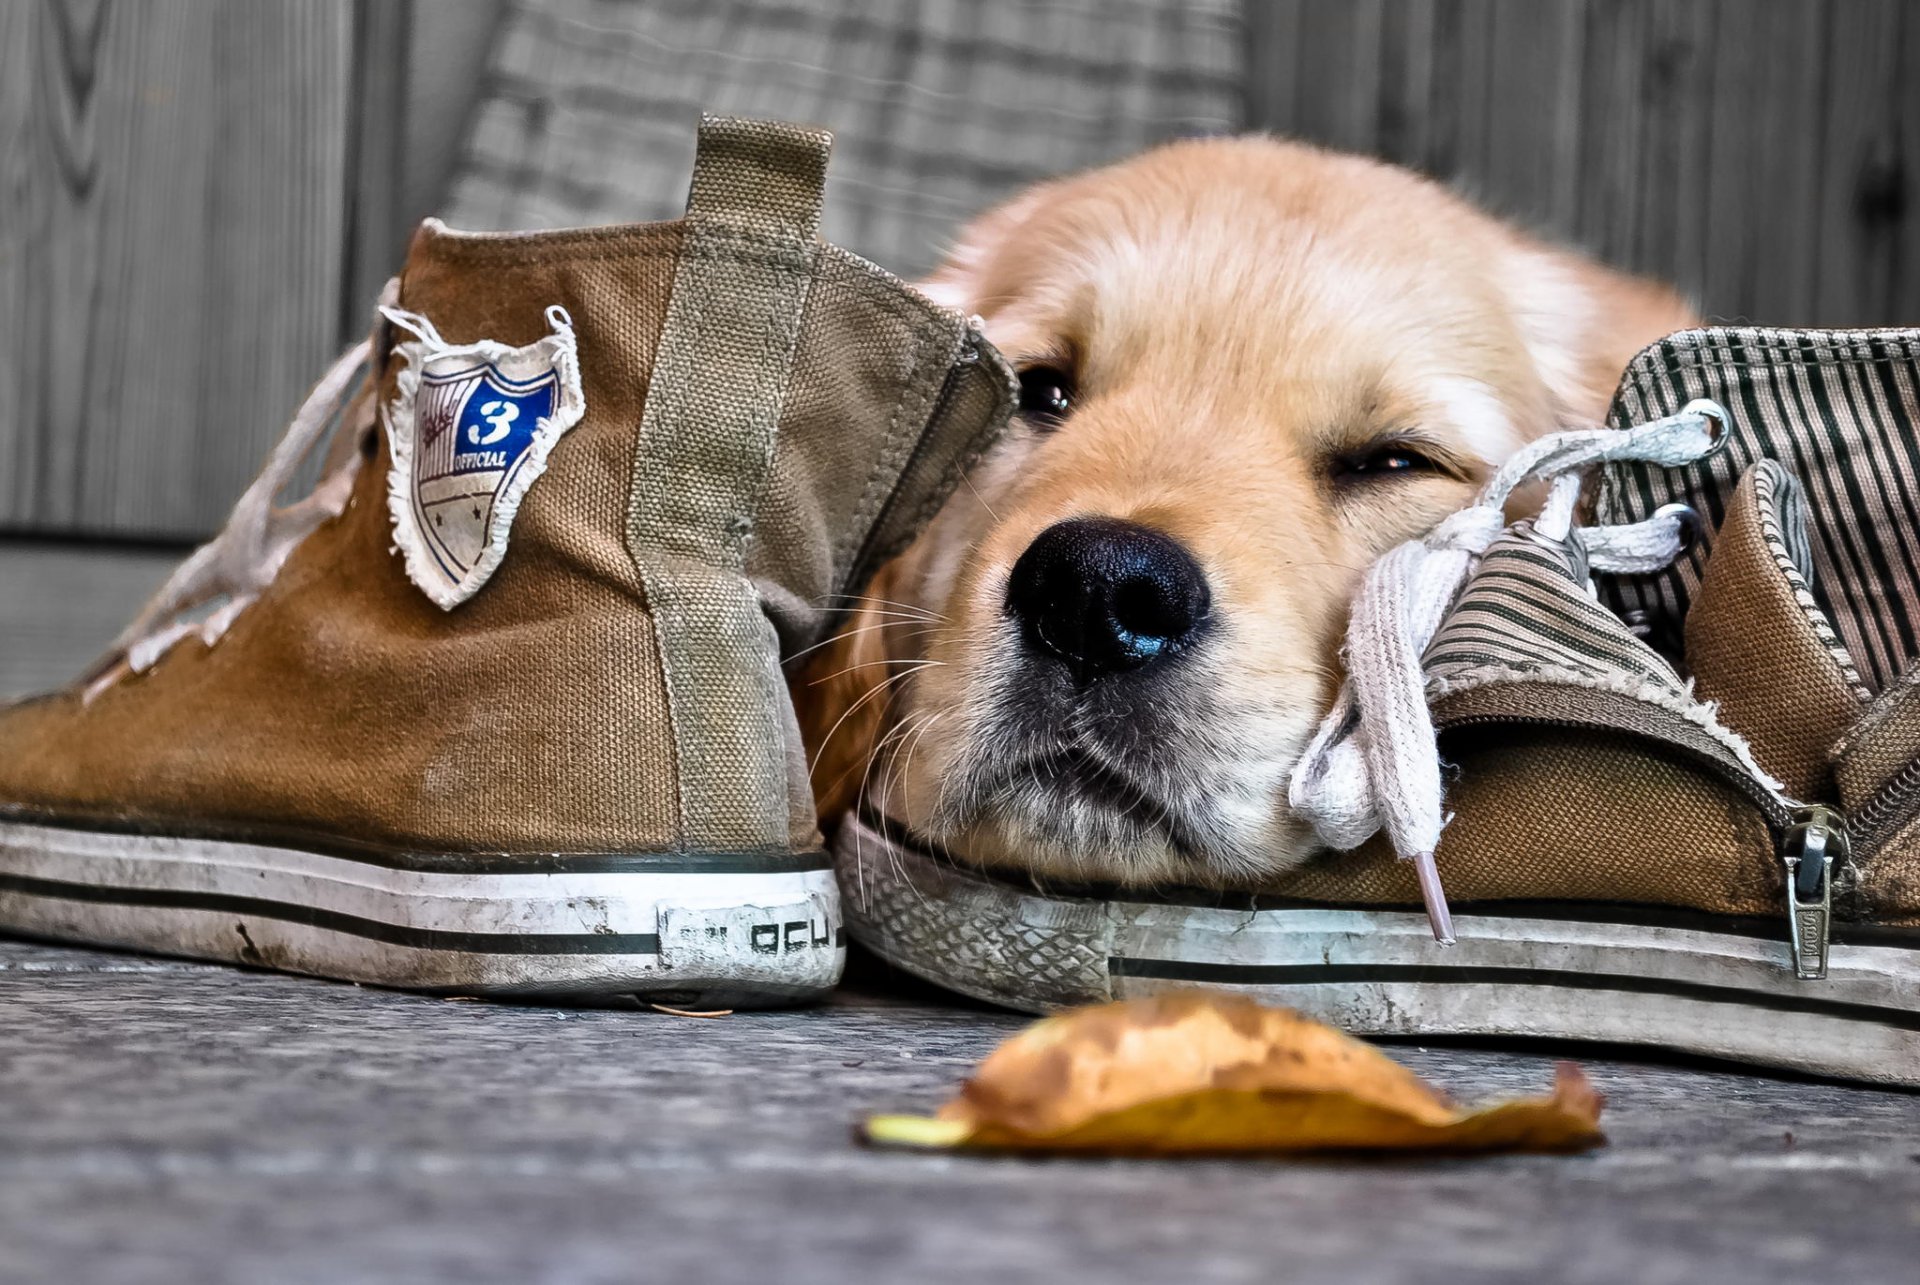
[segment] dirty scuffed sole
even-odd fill
[[[1231,991],[1294,1008],[1354,1034],[1386,1036],[1507,1036],[1644,1045],[1836,1077],[1920,1087],[1920,936],[1836,941],[1827,980],[1799,981],[1789,963],[1785,926],[1626,907],[1500,905],[1455,907],[1459,945],[1437,947],[1422,911],[1306,906],[1228,908],[1212,903],[1061,895],[992,876],[926,852],[850,816],[834,838],[849,930],[856,941],[912,973],[964,994],[1030,1012],[1198,987]]]
[[[273,844],[167,836],[0,821],[0,931],[263,967],[371,984],[440,992],[589,1003],[651,1002],[700,1009],[790,1005],[820,999],[838,982],[846,954],[839,900],[824,853],[782,859],[604,854],[516,857],[320,852]]]

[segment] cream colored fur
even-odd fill
[[[1617,376],[1635,350],[1694,319],[1676,293],[1527,237],[1430,181],[1385,164],[1266,137],[1186,142],[1031,190],[977,220],[925,288],[943,302],[984,319],[988,337],[1018,365],[1070,365],[1079,384],[1073,414],[1053,432],[1019,426],[958,492],[919,541],[876,580],[866,606],[795,686],[828,824],[862,790],[916,830],[977,860],[1073,879],[1246,885],[1305,859],[1310,836],[1286,810],[1286,775],[1337,686],[1339,645],[1360,572],[1374,558],[1467,502],[1493,465],[1525,441],[1561,426],[1600,421]],[[983,799],[967,792],[988,766],[1022,753],[1007,713],[1023,699],[1015,662],[1019,634],[1003,608],[1009,567],[1048,524],[1082,514],[1124,518],[1164,529],[1191,549],[1210,580],[1219,627],[1191,657],[1165,698],[1177,706],[1153,754],[1113,765],[1180,822],[1188,843],[1173,844],[1154,826],[1065,799],[1040,776]],[[1443,470],[1335,486],[1330,462],[1404,434]]]

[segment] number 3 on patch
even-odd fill
[[[469,424],[468,437],[472,444],[481,446],[490,445],[501,440],[507,436],[513,424],[520,416],[520,407],[514,402],[491,400],[480,406],[480,415],[491,428],[483,435],[479,424]]]

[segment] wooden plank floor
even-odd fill
[[[1920,1256],[1920,1097],[1599,1055],[1586,1062],[1608,1095],[1612,1147],[1590,1156],[1446,1161],[1047,1162],[872,1152],[853,1143],[849,1127],[865,1111],[930,1108],[1020,1018],[961,1006],[871,976],[829,1008],[711,1020],[444,1001],[231,969],[0,941],[0,1280],[204,1282],[769,1280],[790,1284],[870,1281],[1515,1281],[1910,1281]],[[1468,1099],[1545,1085],[1551,1060],[1538,1052],[1401,1047],[1398,1055]]]

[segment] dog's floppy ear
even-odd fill
[[[898,671],[889,640],[913,625],[890,606],[896,564],[889,564],[875,576],[857,610],[851,612],[831,641],[817,650],[790,678],[790,688],[809,759],[818,815],[824,827],[855,805],[888,722],[893,701],[878,689]]]
[[[1601,424],[1624,368],[1640,349],[1672,332],[1701,324],[1695,310],[1670,286],[1607,268],[1574,252],[1523,242],[1508,257],[1504,284],[1519,331],[1553,400],[1559,422],[1569,425]]]

